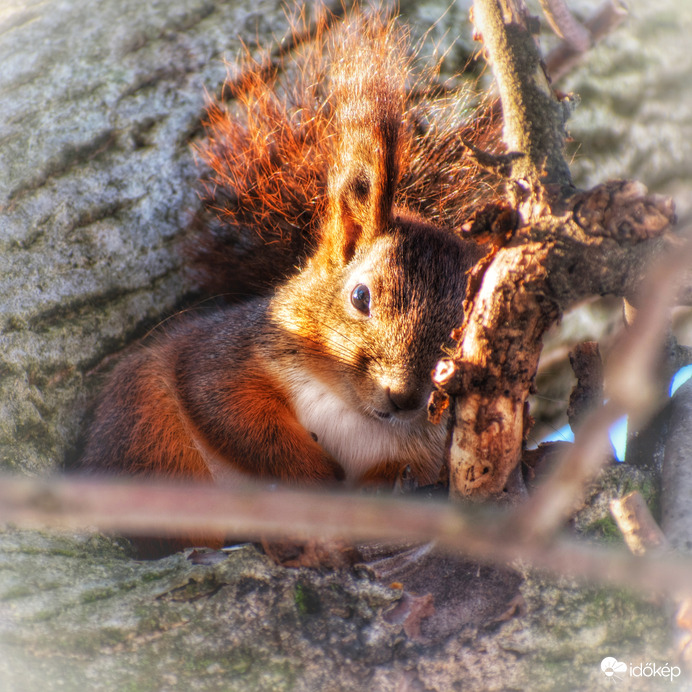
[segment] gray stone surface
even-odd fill
[[[287,25],[278,0],[170,0],[150,3],[131,0],[4,0],[0,10],[0,469],[39,475],[59,467],[77,439],[82,417],[106,367],[101,364],[174,310],[188,289],[176,250],[182,231],[197,207],[196,169],[190,145],[199,134],[205,91],[215,92],[243,38],[282,36]],[[192,565],[180,555],[148,564],[131,561],[117,542],[101,537],[5,530],[0,534],[0,689],[24,692],[62,690],[565,690],[610,688],[598,666],[605,655],[629,661],[672,662],[667,614],[660,603],[625,592],[545,580],[527,572],[521,588],[527,614],[482,628],[467,628],[425,648],[385,617],[401,593],[350,575],[278,569],[249,549],[215,565]],[[674,192],[683,209],[690,208],[692,145],[690,7],[684,0],[634,1],[630,23],[593,51],[564,87],[580,91],[583,101],[571,124],[579,143],[574,164],[581,184],[632,175],[660,192]],[[444,45],[459,34],[470,45],[465,13],[455,6],[430,35]],[[423,25],[443,14],[448,2],[401,3]],[[583,515],[583,526],[612,531],[606,515]],[[594,491],[595,505],[607,507],[606,495]],[[657,689],[647,681],[627,689]]]
[[[199,174],[190,145],[200,130],[206,92],[215,93],[226,74],[225,60],[232,61],[239,51],[241,37],[284,35],[288,26],[279,2],[248,2],[192,0],[144,3],[127,0],[95,3],[85,0],[33,2],[9,1],[0,8],[0,312],[0,467],[36,474],[59,466],[76,437],[87,400],[99,378],[88,376],[94,367],[172,311],[187,289],[174,246],[199,203],[195,186]]]
[[[10,692],[99,691],[201,691],[389,692],[435,690],[534,690],[539,692],[612,689],[599,666],[606,655],[629,662],[670,661],[666,611],[653,601],[621,589],[585,588],[565,579],[554,581],[524,571],[520,616],[473,626],[460,623],[457,632],[427,644],[414,639],[391,617],[403,593],[352,574],[278,568],[250,547],[212,565],[192,565],[182,554],[146,564],[128,559],[119,544],[103,537],[5,530],[0,533],[0,689]],[[629,679],[626,690],[682,689],[665,681]],[[478,567],[477,580],[482,581],[486,568]]]

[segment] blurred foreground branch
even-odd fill
[[[692,240],[688,240],[684,245],[663,255],[651,269],[639,292],[639,309],[632,325],[622,331],[619,340],[613,348],[605,373],[607,404],[591,413],[582,423],[575,444],[570,447],[558,466],[529,502],[517,509],[516,521],[511,524],[518,535],[546,539],[558,529],[582,499],[585,484],[596,475],[611,453],[609,429],[621,416],[628,414],[635,427],[644,423],[663,404],[656,378],[671,305],[675,304],[683,276],[692,262]]]
[[[635,491],[622,498],[611,501],[610,506],[612,514],[621,531],[630,550],[636,555],[663,556],[671,553],[672,547],[650,513],[646,504],[639,492]],[[679,659],[685,666],[688,672],[692,672],[692,598],[688,595],[674,594],[677,653]]]
[[[549,18],[549,23],[558,25],[557,33],[564,40],[548,54],[545,59],[546,69],[553,83],[557,81],[571,71],[576,63],[580,61],[591,47],[613,31],[619,25],[624,21],[628,13],[626,5],[620,0],[606,0],[582,25],[574,18],[561,0],[541,0],[542,6],[555,4],[563,10],[559,18],[555,18],[555,12],[551,14],[553,21]]]
[[[182,530],[199,532],[216,531],[237,533],[249,538],[303,534],[346,538],[354,540],[377,539],[434,540],[447,549],[461,552],[482,562],[501,564],[517,559],[550,573],[638,588],[655,593],[692,594],[692,560],[673,556],[651,558],[633,556],[623,550],[609,550],[568,540],[542,545],[534,541],[518,541],[508,533],[501,514],[464,510],[455,504],[445,504],[399,499],[259,488],[231,489],[205,485],[150,484],[132,481],[99,481],[71,478],[33,479],[6,477],[0,483],[0,522],[32,528],[55,527],[149,534],[174,535]]]

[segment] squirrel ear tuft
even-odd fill
[[[376,204],[378,193],[375,172],[371,170],[366,161],[351,162],[351,169],[334,186],[336,199],[332,209],[334,215],[332,229],[337,244],[340,248],[340,259],[344,262],[349,262],[361,241],[370,241],[383,230],[387,223],[390,209],[387,209],[385,218],[377,218],[382,215],[377,213]]]
[[[335,135],[332,164],[328,178],[328,205],[322,241],[330,253],[331,261],[348,263],[360,245],[370,244],[378,236],[388,231],[399,174],[402,145],[406,135],[403,123],[406,96],[405,77],[408,62],[403,50],[402,37],[392,23],[374,18],[368,21],[360,17],[336,39],[330,77],[334,106]]]
[[[396,167],[387,166],[385,161],[368,161],[365,157],[354,161],[350,161],[348,169],[340,176],[335,170],[330,182],[330,201],[323,241],[331,246],[332,259],[345,263],[349,263],[360,244],[369,244],[378,236],[387,232],[392,211],[394,194],[398,177]]]
[[[329,174],[328,191],[329,200],[324,241],[332,246],[333,258],[344,263],[349,262],[360,244],[369,244],[378,236],[388,231],[399,175],[401,112],[399,104],[388,103],[387,94],[373,95],[372,101],[361,100],[357,108],[344,109],[339,115],[341,131],[334,164]],[[371,110],[362,110],[367,104]]]
[[[345,197],[341,197],[340,202],[340,218],[338,222],[336,232],[339,236],[336,241],[341,240],[340,244],[340,258],[346,263],[350,261],[354,255],[359,242],[363,234],[363,225],[358,221]]]

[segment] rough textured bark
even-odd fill
[[[666,441],[662,479],[662,499],[663,515],[661,519],[663,529],[668,539],[675,548],[685,553],[692,553],[692,382],[688,381],[677,391],[670,404],[670,432]]]
[[[154,5],[135,2],[12,2],[0,12],[0,203],[0,463],[1,467],[35,473],[58,467],[75,442],[80,420],[100,378],[89,376],[104,357],[115,352],[173,311],[190,288],[175,246],[199,203],[196,182],[199,175],[190,144],[200,132],[206,96],[218,89],[243,40],[285,35],[288,23],[280,1],[175,0]]]
[[[563,157],[564,127],[569,104],[568,100],[560,101],[552,92],[541,62],[541,56],[532,35],[538,24],[530,18],[523,2],[514,0],[492,2],[481,0],[474,2],[474,22],[491,64],[500,95],[503,112],[503,137],[508,150],[524,155],[513,166],[512,179],[521,182],[524,193],[538,192],[539,179],[544,185],[570,186],[571,182],[569,169]]]
[[[436,575],[435,585],[474,598],[460,615],[452,595],[419,604],[433,585],[420,582],[414,594],[406,577],[401,584],[372,582],[369,569],[360,574],[279,568],[248,546],[225,557],[215,553],[197,557],[197,565],[180,554],[151,563],[130,560],[120,543],[101,536],[3,529],[0,533],[0,688],[25,692],[52,692],[56,690],[237,690],[292,690],[296,692],[422,689],[529,689],[548,692],[573,688],[575,680],[590,690],[604,684],[599,661],[612,650],[623,660],[672,662],[666,614],[649,599],[619,588],[585,587],[567,578],[549,579],[522,568],[517,600],[489,613],[481,595],[489,588],[496,593],[507,585],[492,579],[492,569],[472,564]],[[606,522],[607,503],[630,478],[622,467],[599,492],[604,508],[579,518],[590,535]],[[631,680],[627,689],[651,690],[650,680]]]

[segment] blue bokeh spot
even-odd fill
[[[623,415],[610,429],[609,435],[611,443],[613,447],[615,456],[618,461],[624,461],[626,452],[627,434],[627,417]],[[671,381],[670,388],[671,397],[681,385],[692,377],[692,365],[688,365],[680,369],[674,376]],[[569,425],[566,425],[543,439],[542,442],[565,441],[574,442],[574,436]]]

